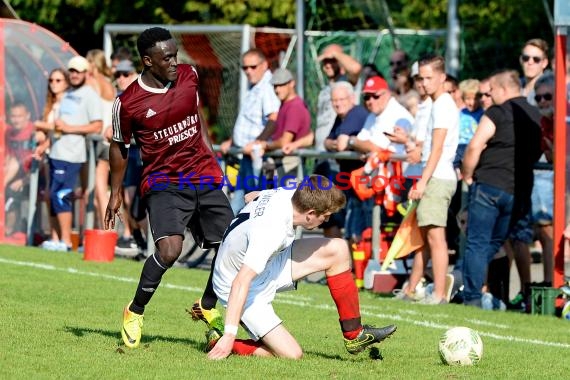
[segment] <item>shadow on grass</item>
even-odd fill
[[[322,352],[306,350],[303,350],[305,355],[311,355],[325,359],[331,359],[343,361],[352,361],[350,360],[354,357],[346,357],[346,356],[326,354]]]
[[[116,330],[109,330],[88,328],[80,327],[64,326],[63,330],[76,336],[77,337],[83,337],[94,334],[100,335],[106,337],[118,339],[118,347],[124,347],[121,336],[120,331]],[[156,335],[144,335],[140,345],[145,346],[153,342],[159,342],[178,343],[193,346],[197,351],[202,351],[205,344],[205,342],[186,338],[180,338],[168,336]]]
[[[96,329],[80,327],[64,326],[64,332],[70,333],[78,337],[86,337],[93,334],[117,339],[117,352],[124,353],[123,349],[128,350],[124,345],[119,331],[115,330]],[[148,348],[149,344],[155,342],[179,343],[194,347],[198,351],[202,352],[205,345],[205,341],[198,341],[191,339],[157,335],[144,335],[143,339],[141,342],[141,348]],[[307,350],[304,354],[331,360],[346,361],[354,361],[354,359],[368,358],[368,350],[358,355],[345,356],[338,354],[327,354],[323,352]]]

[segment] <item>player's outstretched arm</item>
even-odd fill
[[[237,331],[247,296],[249,292],[251,282],[258,275],[251,268],[244,264],[233,281],[229,296],[225,322],[225,329],[224,334],[208,354],[208,359],[218,360],[223,359],[231,354]]]

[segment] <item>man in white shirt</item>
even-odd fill
[[[453,276],[447,275],[448,263],[448,249],[446,239],[447,214],[451,199],[456,189],[457,179],[453,164],[459,137],[459,115],[453,98],[445,91],[443,86],[446,77],[444,57],[438,56],[424,59],[419,62],[419,77],[427,93],[433,100],[432,109],[427,131],[423,145],[422,158],[423,169],[421,178],[409,192],[409,199],[420,201],[417,210],[418,223],[424,237],[425,244],[422,257],[416,256],[415,260],[421,260],[424,269],[427,261],[431,256],[433,270],[434,292],[422,302],[430,304],[448,303],[453,282]],[[410,278],[409,288],[414,290],[421,277],[421,273],[413,272]]]
[[[410,131],[415,120],[408,110],[401,105],[391,94],[390,90],[386,81],[377,75],[366,80],[362,91],[365,105],[372,115],[368,120],[354,140],[348,144],[352,146],[357,150],[363,152],[368,152],[375,151],[379,148],[383,149],[387,149],[399,154],[405,154],[405,145],[399,141],[391,141],[397,127],[407,135]]]
[[[272,307],[272,302],[277,292],[295,289],[297,281],[315,272],[324,271],[327,277],[327,286],[336,305],[347,351],[352,354],[360,353],[366,348],[385,339],[394,333],[396,329],[394,325],[378,328],[361,324],[358,292],[352,276],[348,246],[344,240],[336,238],[310,238],[295,240],[295,227],[313,230],[346,204],[345,196],[326,177],[314,175],[292,186],[252,193],[246,196],[247,204],[228,227],[218,253],[213,274],[214,289],[221,303],[227,308],[224,333],[212,328],[208,333],[208,359],[222,359],[233,353],[239,355],[274,356],[295,359],[301,359],[303,352],[297,341],[286,329]],[[240,322],[252,339],[235,339]]]
[[[236,215],[244,205],[244,194],[248,192],[259,188],[259,170],[254,170],[253,163],[254,155],[260,154],[253,151],[251,142],[258,140],[266,141],[273,134],[280,105],[280,102],[275,93],[271,82],[272,76],[267,59],[261,50],[254,48],[245,52],[242,56],[242,69],[248,80],[248,90],[245,96],[241,101],[241,105],[232,134],[232,138],[223,142],[220,147],[223,154],[227,153],[232,146],[244,149],[243,156],[240,162],[240,167],[238,175],[239,179],[231,201],[232,209]]]

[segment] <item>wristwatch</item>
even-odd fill
[[[349,137],[347,145],[349,149],[353,148],[355,142],[355,138],[356,137],[353,136]]]

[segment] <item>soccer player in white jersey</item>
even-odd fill
[[[356,354],[373,344],[380,342],[395,332],[397,326],[391,325],[381,328],[361,324],[358,292],[351,272],[349,251],[346,241],[336,238],[307,238],[295,240],[295,227],[314,229],[345,205],[345,196],[326,177],[313,175],[293,186],[248,194],[249,202],[241,211],[226,230],[217,258],[213,274],[214,289],[220,301],[227,309],[223,336],[218,340],[218,333],[213,331],[207,347],[209,359],[222,359],[233,353],[239,355],[273,356],[296,359],[302,358],[302,349],[273,310],[272,302],[277,292],[296,289],[297,281],[315,272],[325,271],[328,286],[337,309],[345,346],[349,353]],[[252,339],[235,339],[240,322]]]

